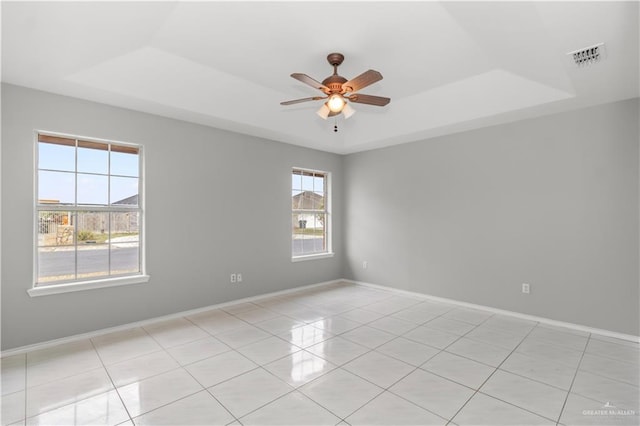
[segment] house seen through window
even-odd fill
[[[330,253],[330,247],[329,228],[330,230],[328,173],[294,168],[292,172],[292,257],[298,257],[319,254]]]
[[[43,134],[38,134],[37,149],[36,237],[35,286],[38,287],[116,277],[142,274],[141,238],[142,216],[140,195],[141,181],[141,148],[135,145],[97,141]]]

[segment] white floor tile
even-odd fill
[[[143,327],[159,344],[165,348],[181,345],[187,343],[207,337],[209,334],[189,321],[184,318],[178,318],[170,320],[152,324]]]
[[[35,351],[27,354],[27,359],[26,378],[28,387],[36,386],[98,368],[102,368],[102,363],[90,340],[82,340]]]
[[[316,426],[335,425],[341,420],[328,411],[299,392],[292,392],[263,407],[240,419],[244,426],[278,426],[283,425]]]
[[[528,356],[542,358],[576,368],[582,356],[583,352],[568,348],[536,340],[526,338],[517,348],[516,352],[522,353]]]
[[[274,336],[242,347],[237,350],[239,352],[260,366],[271,362],[300,350],[300,348],[284,340]]]
[[[0,359],[0,386],[2,395],[7,394],[14,393],[25,389],[26,383],[26,354],[22,354],[1,358]]]
[[[530,331],[538,325],[536,321],[531,321],[518,318],[509,317],[505,315],[500,315],[496,314],[484,321],[479,325],[484,328],[490,328],[494,330],[501,331],[504,333],[514,334],[523,337],[527,335]]]
[[[445,424],[449,417],[456,416],[447,426],[471,424],[553,424],[561,414],[559,426],[578,424],[638,424],[640,344],[462,307],[344,283],[261,299],[253,303],[240,303],[184,317],[2,359],[2,425],[49,424],[114,424],[130,426],[143,424],[300,425]],[[565,409],[561,411],[572,382]]]
[[[302,321],[306,323],[312,323],[331,315],[323,311],[319,308],[306,306],[301,306],[300,308],[294,309],[289,310],[285,315],[289,316],[295,319]]]
[[[309,352],[303,350],[292,354],[264,366],[267,371],[296,388],[305,384],[333,370],[337,367],[325,359],[319,357]]]
[[[365,324],[383,317],[386,315],[377,312],[366,310],[361,308],[357,308],[350,311],[341,314],[338,316],[363,324]]]
[[[492,328],[496,330],[523,336],[525,335],[538,324],[537,322],[495,314],[480,324],[484,327]]]
[[[560,364],[543,358],[535,357],[531,357],[514,351],[500,367],[503,370],[554,386],[562,389],[569,390],[576,372],[576,368]]]
[[[471,324],[456,320],[450,319],[443,317],[437,317],[425,323],[424,326],[460,336],[465,334],[474,329],[476,326]]]
[[[637,387],[640,386],[640,365],[637,363],[630,363],[621,361],[611,358],[606,358],[586,353],[583,357],[582,361],[580,365],[580,370],[583,370],[608,377],[612,379],[630,384]]]
[[[134,328],[91,338],[94,344],[102,361],[106,364],[111,364],[154,352],[163,348],[154,340],[141,328]]]
[[[640,350],[637,345],[633,346],[634,345],[628,341],[626,345],[624,344],[613,343],[609,341],[603,341],[596,338],[592,338],[589,343],[586,349],[586,353],[590,354],[613,359],[620,361],[633,363],[637,364],[640,360]]]
[[[490,425],[555,425],[555,422],[524,410],[507,403],[483,394],[477,393],[472,398],[453,419],[456,424],[461,426]]]
[[[461,321],[469,323],[474,325],[478,325],[482,323],[494,314],[487,312],[473,309],[465,308],[456,308],[449,311],[443,315],[444,317]]]
[[[248,310],[240,312],[235,313],[234,316],[249,323],[255,324],[259,322],[269,320],[281,316],[280,314],[264,308],[260,307],[256,307],[256,309]]]
[[[504,348],[512,351],[523,339],[523,336],[508,333],[501,331],[499,331],[486,327],[479,326],[465,335],[465,338],[476,340],[488,344]]]
[[[0,405],[1,410],[0,413],[0,424],[6,425],[23,420],[25,417],[25,391],[20,391],[13,393],[5,394],[0,397],[1,402]]]
[[[231,331],[230,331],[216,335],[217,338],[224,343],[233,348],[238,348],[255,342],[272,336],[270,334],[258,328],[251,325],[246,324]]]
[[[235,351],[230,351],[186,366],[185,369],[200,383],[205,387],[209,387],[244,373],[259,366]]]
[[[423,324],[437,317],[440,314],[433,312],[429,311],[419,308],[412,307],[407,309],[402,310],[390,315],[390,317],[399,319],[413,323],[417,325]]]
[[[357,307],[348,302],[342,301],[329,301],[316,306],[325,312],[330,316],[335,316],[348,311]]]
[[[179,364],[166,352],[162,350],[157,352],[113,364],[107,365],[107,370],[116,387],[120,387],[130,383],[137,382],[152,376],[178,368]]]
[[[217,401],[205,390],[175,401],[135,418],[135,424],[139,426],[147,425],[150,426],[157,426],[161,425],[172,426],[179,425],[183,426],[190,425],[196,426],[209,425],[226,425],[234,420],[233,416]]]
[[[605,377],[580,370],[577,374],[571,390],[571,392],[584,396],[603,403],[609,402],[615,406],[633,410],[640,410],[640,392],[638,387],[634,386]]]
[[[449,419],[458,411],[471,396],[474,392],[473,390],[445,379],[423,370],[418,369],[397,383],[389,389],[393,393],[414,403],[442,417]]]
[[[231,348],[214,337],[208,337],[203,339],[191,342],[183,345],[177,346],[167,349],[167,352],[181,365],[187,365],[231,350]]]
[[[360,323],[343,317],[337,316],[332,316],[316,322],[311,323],[312,326],[328,332],[331,334],[335,335],[343,333],[358,327],[362,324]]]
[[[357,358],[342,366],[342,368],[383,388],[387,388],[414,370],[414,366],[405,363],[377,352],[372,351]]]
[[[27,409],[27,417],[31,417],[41,413],[89,398],[93,396],[107,392],[113,388],[112,384],[104,368],[100,368],[34,387],[28,388],[26,401]]]
[[[259,308],[260,306],[256,304],[249,302],[243,302],[241,303],[237,303],[222,307],[221,310],[233,315],[242,312],[244,312]]]
[[[232,315],[220,310],[213,310],[185,317],[189,320],[212,335],[228,332],[246,325],[247,323],[237,318]]]
[[[571,328],[559,326],[543,323],[539,323],[538,322],[537,327],[550,329],[553,330],[565,333],[573,334],[578,336],[589,337],[591,333],[584,331],[583,331]]]
[[[363,309],[379,313],[385,315],[389,315],[399,311],[407,308],[409,306],[398,305],[390,302],[386,300],[382,300],[384,301],[377,302],[364,306]]]
[[[311,325],[305,325],[305,326],[296,328],[287,332],[277,335],[282,339],[300,348],[306,348],[329,339],[334,336],[327,331],[315,327]]]
[[[395,318],[389,317],[384,317],[369,323],[368,326],[396,335],[400,335],[405,333],[412,329],[416,328],[416,324],[403,320]]]
[[[480,390],[481,392],[497,398],[532,412],[549,419],[555,420],[559,418],[561,411],[567,392],[523,377],[499,370],[493,374],[489,380],[484,384]]]
[[[349,425],[354,426],[372,426],[403,425],[410,426],[421,425],[425,426],[430,425],[446,425],[448,421],[403,399],[389,392],[384,392],[360,409],[346,419]]]
[[[535,327],[528,337],[529,340],[534,340],[538,339],[542,341],[580,351],[584,351],[588,340],[587,336],[578,335],[560,330],[543,327]]]
[[[348,372],[341,369],[336,369],[299,388],[299,390],[322,406],[341,418],[345,418],[379,394],[384,390]],[[346,399],[345,395],[350,395]]]
[[[448,346],[460,338],[460,336],[442,331],[426,327],[427,326],[420,326],[415,329],[410,331],[403,336],[408,339],[437,348],[442,349]]]
[[[640,418],[637,410],[628,410],[622,409],[610,403],[606,405],[602,403],[571,393],[568,398],[560,420],[562,425],[571,426],[583,426],[587,425],[600,426],[614,425],[621,426],[636,426],[640,424]]]
[[[203,388],[194,378],[181,368],[169,372],[118,388],[118,391],[130,415],[133,417],[149,412],[172,402],[203,390]]]
[[[417,367],[421,365],[438,353],[440,350],[402,337],[399,337],[375,349],[376,351],[392,357]]]
[[[27,419],[26,425],[58,425],[62,426],[73,425],[117,425],[130,419],[116,391],[113,390],[108,392],[85,399]]]
[[[284,316],[280,316],[264,321],[253,324],[259,328],[272,334],[276,335],[285,333],[290,331],[296,328],[306,325],[303,321],[298,320]]]
[[[601,342],[611,343],[626,346],[635,349],[636,351],[640,351],[640,343],[627,340],[620,339],[612,337],[595,334],[591,334],[591,339]]]
[[[364,325],[360,327],[347,332],[341,335],[341,337],[361,345],[372,349],[381,345],[395,338],[396,336],[390,333]]]
[[[309,347],[306,350],[322,358],[327,360],[336,365],[341,365],[369,351],[370,349],[364,346],[338,336]]]
[[[289,385],[263,369],[256,369],[207,389],[208,391],[230,411],[237,418],[241,417],[263,406],[288,393],[294,390]]]
[[[446,352],[440,352],[420,367],[423,369],[474,389],[478,389],[484,382],[496,369],[463,357]]]

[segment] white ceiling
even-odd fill
[[[2,81],[208,125],[336,153],[350,153],[490,125],[639,96],[639,2],[150,2],[2,2]],[[357,112],[351,119],[337,118],[339,133],[333,133],[334,119],[324,121],[314,113],[322,103],[318,101],[284,107],[279,102],[322,94],[288,76],[294,72],[305,73],[320,81],[333,72],[325,57],[336,50],[347,57],[338,72],[348,79],[370,68],[380,71],[385,79],[361,91],[393,99],[387,107],[353,104]],[[589,67],[576,67],[565,53],[601,42],[606,43],[606,60]]]

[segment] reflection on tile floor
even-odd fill
[[[422,299],[343,282],[230,306],[1,359],[1,425],[154,425],[158,424],[183,425],[465,425],[470,424],[639,425],[639,345],[635,343]]]

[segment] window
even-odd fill
[[[325,172],[294,168],[292,172],[292,258],[301,260],[309,256],[331,255],[330,234],[330,217],[329,174]]]
[[[142,227],[141,190],[141,148],[135,145],[57,136],[39,133],[37,137],[36,203],[35,226],[36,230],[35,271],[34,289],[72,283],[87,283],[99,280],[138,276],[143,274],[141,235]]]

